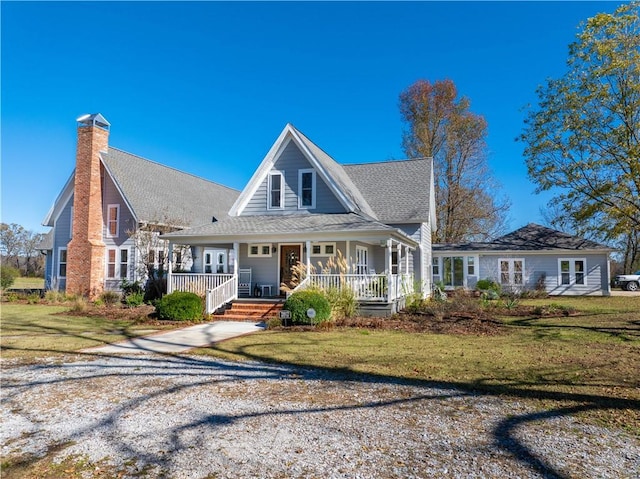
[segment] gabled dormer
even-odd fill
[[[373,211],[342,167],[321,149],[289,123],[282,132],[265,157],[230,211],[230,216],[309,213],[335,213],[356,212],[375,218]]]

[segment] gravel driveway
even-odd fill
[[[50,454],[61,460],[69,456],[88,459],[91,468],[86,477],[96,477],[101,469],[112,468],[127,477],[212,478],[409,478],[413,477],[508,478],[568,477],[583,478],[634,478],[640,476],[640,440],[624,433],[582,424],[560,411],[548,413],[511,399],[478,395],[454,389],[403,383],[389,379],[340,374],[253,362],[235,363],[194,356],[103,357],[16,367],[4,364],[2,376],[2,427],[0,437],[3,459]]]

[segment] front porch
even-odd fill
[[[168,292],[177,291],[187,291],[206,297],[206,314],[212,314],[224,305],[240,298],[278,298],[285,297],[293,292],[310,287],[316,287],[323,290],[334,289],[340,290],[347,289],[352,290],[356,299],[361,305],[388,305],[405,304],[401,300],[414,293],[414,287],[413,274],[310,274],[298,285],[286,293],[280,290],[268,296],[264,294],[265,290],[259,286],[241,293],[243,283],[238,275],[234,274],[173,273],[168,277]],[[368,309],[380,310],[380,307],[370,307]],[[396,312],[398,308],[392,307],[390,312]],[[256,291],[260,291],[259,295],[255,295]]]
[[[193,265],[191,272],[169,272],[167,280],[167,292],[178,291],[188,291],[206,297],[206,314],[211,314],[223,306],[239,298],[285,297],[293,291],[311,287],[323,289],[352,290],[363,311],[387,311],[385,315],[395,312],[405,304],[403,299],[414,292],[414,248],[397,240],[359,240],[280,242],[213,244],[192,247]]]

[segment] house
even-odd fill
[[[407,295],[413,293],[415,284],[424,296],[431,291],[431,234],[435,227],[433,172],[431,159],[422,159],[341,165],[292,125],[287,124],[225,216],[212,223],[164,234],[170,245],[190,244],[194,258],[211,256],[217,266],[215,271],[203,269],[204,262],[194,261],[191,273],[170,274],[167,290],[188,290],[207,295],[207,309],[210,313],[238,297],[258,295],[273,296],[284,295],[286,290],[301,289],[311,284],[352,288],[365,313],[387,315],[401,308]],[[342,269],[332,265],[341,257],[346,264]],[[304,274],[296,276],[296,267],[302,267]]]
[[[433,244],[433,283],[442,283],[447,290],[460,287],[473,289],[479,279],[490,279],[500,284],[503,289],[517,291],[540,289],[551,295],[610,295],[609,254],[613,251],[609,247],[581,238],[535,224],[530,224],[490,242],[457,244]]]
[[[44,220],[43,225],[52,227],[41,246],[46,256],[46,287],[97,298],[104,290],[118,289],[123,279],[130,281],[145,279],[146,271],[140,267],[142,260],[160,270],[169,259],[165,240],[158,240],[157,232],[194,226],[224,218],[238,197],[239,191],[159,164],[112,147],[108,144],[110,124],[101,114],[84,115],[77,120],[77,145],[75,169]],[[192,260],[180,251],[174,251],[172,262],[183,268],[190,268]],[[143,244],[139,241],[141,231],[146,231],[150,239]]]

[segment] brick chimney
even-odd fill
[[[100,113],[78,117],[76,163],[74,183],[73,217],[72,238],[67,247],[67,269],[66,292],[85,296],[92,300],[98,298],[104,290],[105,268],[105,245],[103,241],[102,170],[99,152],[108,150],[109,123]]]

